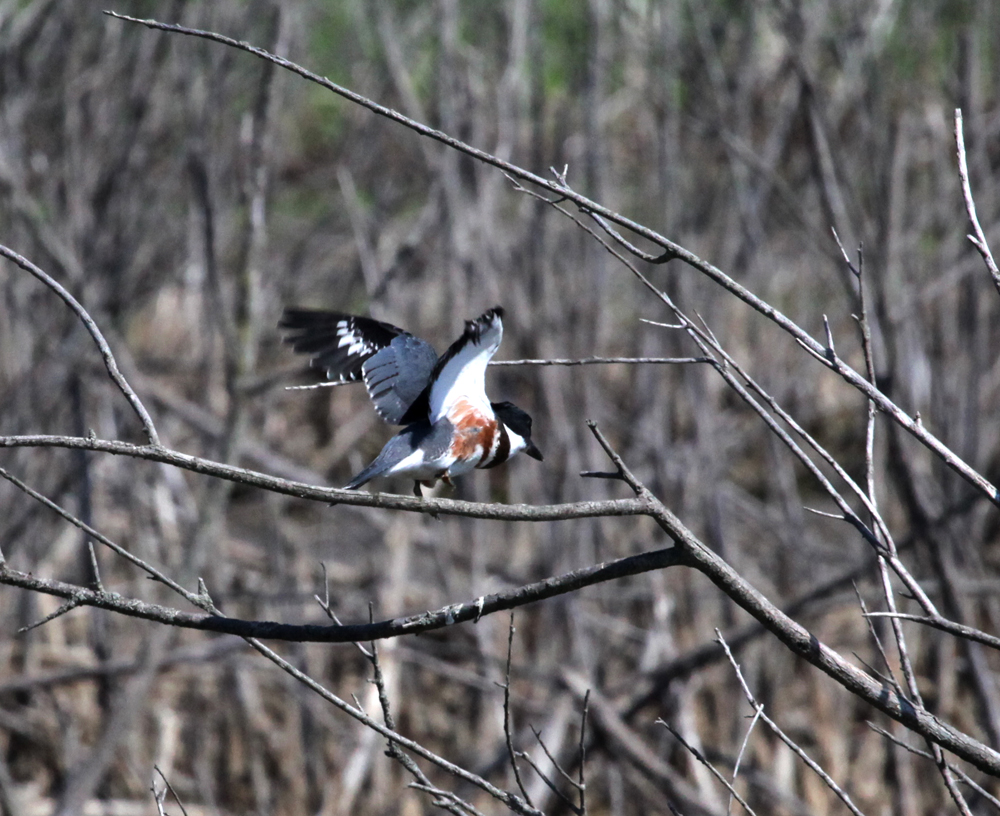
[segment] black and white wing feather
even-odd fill
[[[329,380],[344,383],[360,381],[363,375],[363,363],[405,331],[395,326],[368,318],[328,311],[298,308],[287,308],[278,327],[288,331],[285,341],[292,345],[295,352],[311,356],[310,365],[323,370]]]
[[[375,408],[381,417],[391,424],[402,424],[403,416],[428,385],[438,356],[430,344],[391,324],[364,317],[322,310],[288,308],[278,326],[289,331],[286,341],[292,345],[294,351],[312,356],[311,365],[324,371],[329,380],[341,383],[364,381]]]
[[[447,415],[460,399],[465,400],[488,415],[493,413],[490,402],[485,392],[485,373],[487,365],[498,349],[502,339],[503,331],[502,321],[503,310],[500,306],[492,308],[473,321],[467,321],[465,331],[437,361],[430,375],[427,386],[403,417],[403,422],[416,421],[425,417],[432,423]]]

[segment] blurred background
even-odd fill
[[[827,314],[840,354],[862,371],[856,288],[831,235],[834,226],[850,252],[863,242],[880,386],[984,475],[999,479],[1000,298],[971,245],[956,167],[952,112],[963,108],[972,185],[987,237],[1000,248],[1000,6],[991,0],[696,2],[668,0],[437,0],[433,2],[75,2],[0,2],[0,239],[70,288],[97,320],[169,447],[290,478],[341,486],[390,438],[359,387],[287,392],[318,377],[282,343],[276,325],[287,304],[352,311],[401,325],[444,349],[468,319],[499,303],[508,310],[499,358],[695,355],[684,334],[641,322],[672,317],[591,238],[554,210],[514,189],[502,175],[236,49],[105,18],[102,8],[215,31],[265,48],[539,175],[565,166],[574,189],[685,245],[821,338]],[[21,636],[15,632],[57,609],[58,600],[3,587],[0,613],[0,807],[9,814],[151,814],[154,764],[193,814],[418,814],[432,809],[375,738],[233,639],[164,627],[79,609]],[[722,628],[765,709],[871,814],[933,814],[951,806],[933,766],[866,728],[869,721],[904,732],[793,657],[700,575],[678,569],[605,584],[517,611],[512,680],[515,744],[549,768],[529,725],[567,769],[576,769],[582,690],[594,689],[586,766],[590,813],[725,813],[723,792],[655,720],[666,719],[730,773],[751,712],[712,638]],[[0,465],[192,589],[200,576],[227,615],[292,622],[318,621],[325,563],[332,606],[345,623],[420,612],[670,543],[648,520],[608,519],[513,525],[329,507],[242,488],[150,463],[63,450],[19,449],[0,453]],[[612,366],[491,368],[488,392],[528,409],[544,464],[525,458],[462,478],[452,496],[480,501],[549,503],[628,496],[625,485],[578,477],[609,465],[584,423],[595,419],[635,473],[708,544],[831,647],[881,669],[854,592],[881,608],[870,552],[849,526],[805,512],[833,506],[762,424],[707,366]],[[6,261],[0,270],[0,434],[51,433],[146,441],[80,322],[39,282]],[[878,498],[906,562],[947,616],[999,631],[997,510],[909,438],[880,421],[876,436]],[[507,615],[380,646],[400,731],[500,785],[512,786],[501,722]],[[688,312],[700,314],[731,354],[860,480],[864,469],[865,401],[772,325],[678,262],[643,269]],[[927,706],[956,726],[1000,748],[997,656],[928,629],[907,628]],[[85,585],[95,578],[82,534],[4,482],[0,484],[0,549],[14,568]],[[751,736],[740,774],[758,813],[840,813],[833,795],[760,727]],[[342,696],[377,712],[366,663],[354,646],[278,645],[279,652]],[[97,556],[107,589],[176,606],[183,603],[105,551]],[[554,814],[567,810],[525,769],[536,805]],[[497,807],[460,785],[457,790],[491,813]]]

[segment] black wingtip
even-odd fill
[[[483,332],[491,326],[495,319],[502,319],[504,314],[504,309],[498,305],[488,310],[474,320],[466,321],[466,328],[462,339],[469,339],[474,342],[479,343]]]

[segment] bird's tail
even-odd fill
[[[384,469],[378,459],[376,459],[355,476],[344,488],[351,490],[358,489],[374,478],[381,474]]]
[[[345,489],[356,489],[376,477],[394,472],[395,468],[417,450],[420,439],[424,437],[430,427],[425,424],[419,425],[411,425],[391,439],[383,448],[377,457],[345,486]]]

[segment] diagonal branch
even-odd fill
[[[450,500],[419,500],[406,497],[360,494],[300,485],[168,451],[97,440],[68,438],[72,443],[110,452],[137,455],[224,477],[238,477],[246,483],[313,499],[348,496],[386,502],[377,506],[424,512],[441,512],[484,518],[535,520],[584,517],[603,503],[613,515],[650,515],[677,546],[590,567],[563,576],[425,614],[373,624],[336,627],[249,622],[218,616],[188,613],[30,575],[0,564],[0,582],[159,622],[210,631],[277,639],[335,642],[372,640],[436,629],[567,592],[605,580],[678,565],[691,566],[704,574],[735,602],[751,614],[792,651],[832,677],[838,684],[920,735],[944,747],[989,774],[1000,777],[1000,753],[943,722],[923,708],[887,690],[881,683],[850,663],[777,608],[736,571],[688,530],[643,484],[633,479],[636,499],[536,507],[483,504]],[[44,443],[66,445],[67,438],[42,437]],[[0,438],[0,448],[12,440]],[[13,437],[20,445],[27,438]]]
[[[414,741],[405,737],[369,716],[358,707],[350,705],[256,639],[248,637],[247,642],[260,653],[284,671],[340,710],[392,742],[425,759],[457,777],[477,787],[504,804],[514,812],[531,816],[544,816],[541,812],[531,806],[515,794],[498,788],[479,776],[447,760]]]
[[[868,612],[865,617],[887,617],[899,620],[916,622],[987,646],[994,649],[1000,650],[1000,637],[994,636],[973,627],[961,624],[943,617],[930,615],[925,616],[894,612]]]
[[[510,176],[546,190],[562,201],[569,200],[588,215],[597,215],[650,241],[664,250],[665,256],[672,256],[691,266],[787,332],[819,361],[873,401],[887,415],[937,455],[951,468],[1000,506],[1000,490],[978,472],[843,360],[781,312],[705,260],[653,230],[603,206],[558,182],[553,182],[416,121],[261,48],[212,32],[146,19],[141,19],[106,11],[108,15],[127,22],[138,23],[150,28],[202,38],[241,50],[280,66],[316,84],[375,113],[504,172]]]
[[[7,247],[0,244],[0,255],[7,258],[32,275],[56,293],[80,319],[98,347],[110,376],[126,398],[141,421],[150,444],[158,447],[160,443],[153,421],[139,398],[120,371],[109,345],[97,325],[86,310],[73,295],[54,279],[33,263]]]
[[[99,591],[52,579],[42,578],[13,569],[7,564],[0,564],[0,583],[63,598],[78,606],[90,606],[167,625],[246,637],[295,642],[351,643],[417,634],[471,621],[495,612],[512,609],[603,582],[687,563],[681,551],[673,547],[644,553],[588,567],[471,601],[456,603],[437,610],[373,623],[340,625],[296,624],[245,620],[198,612],[188,612],[123,596],[115,592]]]
[[[959,107],[955,111],[955,134],[960,177],[966,209],[974,234],[966,236],[982,257],[997,289],[1000,293],[1000,271],[988,245],[986,237],[979,221],[969,179],[964,136],[962,111]]]

